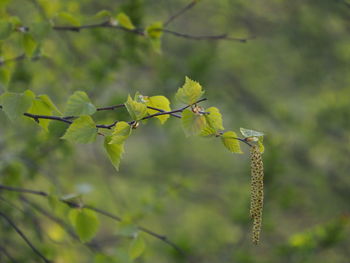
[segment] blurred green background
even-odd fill
[[[45,198],[0,191],[0,210],[10,216],[40,250],[56,262],[129,262],[127,255],[131,239],[126,230],[135,223],[165,235],[186,252],[182,255],[163,242],[141,232],[147,247],[137,262],[324,262],[347,263],[350,257],[349,221],[350,183],[349,143],[350,139],[350,44],[349,27],[350,9],[347,1],[307,0],[233,0],[201,1],[167,26],[169,30],[194,35],[209,35],[227,33],[232,37],[253,38],[246,43],[225,40],[199,41],[163,34],[161,54],[144,37],[108,28],[87,29],[80,32],[47,30],[48,20],[57,25],[66,24],[55,16],[60,12],[68,12],[83,25],[103,22],[94,15],[103,8],[114,14],[124,11],[137,27],[144,27],[156,21],[165,21],[190,1],[145,0],[101,1],[35,0],[1,0],[1,21],[16,16],[29,28],[34,28],[33,35],[42,52],[40,58],[33,61],[26,59],[0,65],[1,92],[7,90],[17,92],[29,89],[38,94],[48,94],[59,108],[63,109],[68,97],[76,90],[86,91],[96,106],[108,106],[125,102],[127,95],[138,91],[145,95],[167,95],[172,101],[172,108],[178,107],[173,96],[187,76],[201,83],[208,99],[203,105],[219,107],[223,115],[225,128],[237,131],[242,127],[265,131],[265,201],[261,242],[257,247],[251,243],[251,221],[249,217],[250,189],[250,172],[249,149],[243,146],[244,155],[235,155],[228,152],[217,139],[185,138],[179,120],[172,118],[162,127],[156,119],[138,128],[128,140],[119,173],[115,171],[104,152],[101,138],[91,145],[75,145],[46,132],[31,120],[24,118],[12,124],[0,110],[0,184],[47,191],[58,195],[81,194],[82,201],[123,217],[126,221],[121,224],[99,215],[100,229],[93,241],[97,247],[87,246],[73,239],[57,223],[33,207],[38,207],[69,224],[70,208],[65,206],[53,210]],[[4,251],[13,257],[15,262],[38,262],[38,258],[24,242],[4,220],[0,220],[0,262],[11,262]],[[18,32],[0,42],[1,56],[4,61],[20,55],[24,52]],[[96,121],[110,124],[113,120],[127,118],[126,110],[97,113]]]

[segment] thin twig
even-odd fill
[[[5,248],[0,246],[0,250],[3,254],[4,255],[13,263],[19,262],[15,260],[8,252]],[[0,255],[0,257],[0,261],[3,262],[1,261],[2,259]]]
[[[145,34],[142,29],[128,29],[124,27],[116,25],[111,24],[111,22],[109,21],[104,21],[104,22],[96,24],[83,25],[79,26],[53,26],[54,31],[55,30],[62,31],[67,31],[80,32],[80,31],[85,29],[100,28],[110,28],[119,30],[127,32],[136,34],[141,36],[145,36]]]
[[[130,29],[117,25],[113,25],[110,21],[106,21],[101,23],[77,26],[54,26],[53,29],[60,31],[66,31],[79,32],[84,29],[101,28],[108,28],[115,29],[135,34],[140,36],[147,37],[143,28]],[[195,40],[226,40],[242,42],[247,42],[248,38],[242,39],[244,38],[236,38],[230,37],[226,34],[214,35],[209,35],[197,36],[184,33],[177,32],[165,29],[154,29],[151,31],[161,31],[167,34],[173,35],[177,37],[185,38]]]
[[[95,110],[99,111],[114,110],[120,108],[124,108],[125,106],[125,104],[120,104],[112,106],[98,108]],[[147,108],[155,110],[161,112],[165,112],[164,110],[150,106],[147,106]],[[171,115],[178,118],[180,118],[182,117],[176,114],[169,114]]]
[[[28,57],[24,54],[22,54],[16,57],[11,58],[3,60],[0,60],[0,66],[2,66],[9,63],[14,62],[16,62],[28,59],[29,60],[34,61],[40,59],[41,57],[42,56],[38,55],[32,57]]]
[[[86,205],[74,202],[70,200],[68,200],[60,199],[60,201],[66,204],[70,207],[75,208],[84,208],[95,211],[96,212],[100,214],[108,217],[116,221],[121,222],[122,218],[116,215],[104,210],[88,205]],[[138,225],[138,229],[143,232],[148,234],[164,242],[171,246],[180,253],[184,253],[179,247],[169,240],[166,236],[158,234],[144,227]],[[47,193],[42,191],[38,191],[27,189],[15,187],[0,185],[0,189],[24,193],[37,195],[47,197],[50,195]]]
[[[59,121],[64,122],[68,124],[72,124],[74,122],[69,119],[78,118],[74,116],[61,117],[57,116],[40,115],[28,113],[24,113],[23,115],[27,117],[31,118],[37,122],[38,124],[40,119],[45,119]],[[180,109],[169,111],[165,111],[157,108],[151,107],[148,108],[159,111],[158,113],[152,114],[145,117],[140,120],[144,120],[163,115],[170,115],[178,118],[182,117],[174,113],[182,112],[185,109],[191,106],[192,105],[187,105],[187,106]],[[116,125],[118,121],[115,121],[111,124],[100,124],[96,125],[96,128],[106,129],[110,129],[112,128]],[[117,105],[103,108],[96,109],[100,111],[105,110],[112,110],[116,108],[124,107],[125,105],[123,104],[119,104],[121,105]],[[194,103],[199,103],[208,99],[201,99]],[[131,124],[135,123],[135,121],[132,121],[128,123]],[[4,108],[0,104],[0,109]]]
[[[15,229],[15,230],[35,253],[46,263],[50,263],[53,262],[49,260],[35,247],[24,234],[16,225],[9,217],[4,214],[5,213],[0,212],[0,216],[2,216],[8,223],[11,227]],[[28,191],[23,191],[26,192],[28,193]]]
[[[160,31],[164,33],[173,35],[179,37],[188,39],[193,40],[220,40],[237,41],[243,43],[247,42],[248,40],[248,38],[237,38],[229,37],[228,34],[212,35],[201,35],[199,36],[182,33],[173,31],[166,29],[154,29],[154,31]]]
[[[0,185],[0,190],[5,190],[18,192],[27,193],[38,195],[45,196],[47,197],[49,195],[46,193],[41,191],[37,191],[28,189],[21,188],[8,186],[2,185]]]
[[[176,13],[169,17],[167,21],[164,23],[164,27],[168,26],[170,23],[190,9],[195,6],[195,4],[199,1],[197,0],[192,0],[190,3]]]

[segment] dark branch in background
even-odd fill
[[[21,61],[24,60],[28,59],[32,61],[33,61],[37,60],[41,58],[41,56],[37,55],[39,56],[28,57],[24,54],[22,54],[22,55],[4,60],[0,60],[0,66],[2,66],[8,63]]]
[[[83,208],[91,210],[110,218],[116,221],[121,222],[122,218],[118,216],[106,211],[92,206],[74,202],[70,200],[68,200],[60,199],[60,201],[66,204],[70,207],[75,208]],[[171,246],[180,253],[183,254],[184,252],[175,244],[169,240],[166,236],[158,234],[144,227],[138,225],[138,229],[143,232],[148,234],[164,242]],[[23,193],[30,194],[32,194],[40,196],[49,197],[49,194],[45,192],[41,191],[37,191],[28,189],[21,188],[2,185],[0,185],[0,190],[5,190]],[[0,211],[0,216],[4,215]],[[49,262],[51,261],[46,261]]]
[[[248,41],[248,40],[252,38],[237,38],[229,37],[228,34],[212,35],[203,35],[199,36],[186,34],[173,31],[165,29],[158,29],[160,30],[154,29],[154,31],[161,31],[164,33],[170,34],[175,36],[192,40],[221,40],[236,41],[244,43]]]
[[[2,259],[1,255],[5,255],[10,261],[10,262],[15,263],[19,262],[15,260],[8,252],[5,248],[0,246],[0,253],[1,251],[0,256],[0,260],[2,260]]]
[[[34,202],[30,200],[29,200],[23,196],[21,196],[21,200],[28,205],[30,205],[35,210],[49,219],[59,225],[74,239],[78,241],[80,241],[79,237],[78,237],[70,226],[63,220],[53,215],[49,212]],[[83,244],[92,250],[99,251],[101,250],[100,246],[100,242],[97,242],[94,240],[91,241]]]
[[[195,5],[198,1],[199,0],[194,0],[191,2],[183,8],[176,13],[170,17],[168,19],[164,24],[164,28],[165,27],[168,25],[174,20],[183,14],[190,9],[195,6]]]
[[[16,225],[9,217],[4,214],[5,213],[0,212],[0,216],[4,218],[12,228],[16,229],[15,230],[28,245],[42,260],[46,263],[51,263],[51,261],[46,258],[29,240],[24,234]]]
[[[105,21],[105,22],[97,24],[84,25],[80,26],[54,26],[53,28],[54,30],[80,32],[80,31],[85,29],[100,28],[110,28],[120,30],[131,33],[141,36],[146,36],[144,32],[144,29],[140,28],[136,29],[129,29],[116,25],[112,25],[109,21]],[[151,31],[161,31],[166,34],[170,34],[174,36],[188,39],[197,40],[227,40],[234,41],[245,42],[249,39],[248,38],[244,39],[238,38],[234,38],[230,37],[226,34],[214,35],[208,35],[198,36],[182,33],[169,30],[165,29],[154,29]]]

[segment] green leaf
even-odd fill
[[[88,96],[85,92],[81,91],[77,91],[72,95],[70,96],[66,105],[66,107],[65,114],[71,116],[91,115],[95,113],[96,112],[96,108],[91,102]]]
[[[0,84],[4,85],[5,86],[9,83],[11,76],[10,70],[7,68],[3,67],[1,68],[0,69]]]
[[[34,39],[31,34],[25,33],[22,36],[22,42],[23,46],[26,56],[31,57],[36,49],[37,45],[36,41]]]
[[[135,27],[132,22],[128,15],[126,15],[126,14],[122,12],[118,14],[116,18],[120,25],[125,28],[131,30],[135,29]]]
[[[118,144],[122,143],[130,136],[132,128],[131,127],[127,122],[121,121],[115,125],[113,132],[111,136],[111,142],[110,140],[109,144]]]
[[[4,92],[0,97],[0,102],[2,106],[5,113],[11,121],[15,121],[21,116],[31,107],[33,100],[33,99],[29,92],[21,93]]]
[[[222,142],[226,148],[230,151],[234,153],[242,153],[239,141],[235,138],[237,138],[237,134],[236,133],[232,131],[227,131],[229,132],[225,132],[221,137]]]
[[[93,142],[96,138],[97,133],[98,129],[96,127],[95,123],[91,117],[86,115],[87,116],[82,116],[77,119],[71,124],[62,138],[73,142],[80,143],[88,143]]]
[[[42,98],[38,97],[33,99],[33,103],[31,107],[28,111],[28,113],[34,114],[37,115],[52,115],[52,109]],[[39,120],[39,124],[44,130],[48,131],[48,126],[50,122],[50,120],[45,119],[41,119]]]
[[[76,17],[71,14],[67,12],[62,12],[58,14],[58,17],[65,22],[74,26],[80,26],[80,22]]]
[[[160,109],[164,111],[171,111],[170,104],[169,100],[164,96],[151,96],[153,97],[149,97],[146,101],[146,104],[147,106],[156,108]],[[159,119],[162,125],[163,124],[164,124],[170,116],[168,114],[166,115],[162,115],[154,117],[158,119]],[[159,111],[151,109],[148,108],[147,110],[148,114],[152,115],[153,114],[158,113]]]
[[[110,11],[106,10],[102,10],[100,11],[94,15],[96,16],[94,17],[101,18],[110,18],[112,16]]]
[[[69,124],[64,122],[56,121],[51,121],[48,126],[48,129],[50,136],[57,138],[61,138],[65,133],[69,126]]]
[[[132,119],[136,121],[141,119],[147,115],[147,108],[146,104],[139,102],[134,101],[129,94],[127,101],[125,102],[125,106],[127,109]]]
[[[261,137],[258,137],[258,146],[261,153],[264,153],[265,149],[264,145],[263,144],[263,136],[259,136]]]
[[[133,240],[130,245],[129,250],[129,256],[131,259],[135,259],[141,256],[144,251],[146,246],[144,240],[139,236]]]
[[[112,137],[110,136],[106,136],[105,138],[104,145],[105,149],[110,160],[113,165],[117,171],[119,171],[119,167],[122,156],[124,152],[124,143],[114,144],[110,144]]]
[[[60,111],[52,101],[49,97],[48,95],[39,95],[38,98],[41,99],[42,102],[46,104],[47,107],[51,109],[51,111],[52,111],[56,114],[62,115],[62,113]]]
[[[185,84],[181,87],[183,88],[179,88],[176,94],[176,99],[180,102],[186,104],[192,104],[196,102],[204,93],[201,86],[198,82],[192,80],[187,77],[185,79]]]
[[[0,21],[0,40],[4,40],[10,36],[13,31],[13,29],[12,24],[7,21]]]
[[[75,230],[79,237],[82,242],[87,242],[91,240],[96,234],[98,230],[99,226],[99,222],[97,217],[94,211],[89,210],[85,209],[83,209],[76,215],[74,225]]]
[[[264,133],[258,131],[246,129],[244,128],[240,128],[240,131],[242,135],[246,138],[251,137],[257,137],[264,136]]]
[[[163,33],[163,23],[158,21],[152,24],[146,28],[146,33],[150,38],[155,39],[160,39]]]
[[[95,254],[95,255],[93,263],[116,263],[120,261],[116,260],[114,256],[106,255],[99,253]]]
[[[204,115],[206,119],[207,123],[206,127],[202,130],[200,135],[202,136],[206,136],[217,135],[219,130],[224,130],[222,118],[222,116],[219,110],[215,107],[211,107],[205,110],[205,111],[210,113],[205,115]]]
[[[204,116],[200,114],[196,114],[191,111],[192,110],[187,109],[183,111],[182,116],[182,125],[185,133],[187,137],[192,135],[196,135],[199,134],[206,125],[206,120]]]

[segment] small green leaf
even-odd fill
[[[263,142],[263,136],[259,136],[261,137],[258,137],[258,146],[261,153],[264,153],[265,149]]]
[[[246,138],[251,137],[257,137],[264,136],[264,133],[258,131],[246,129],[244,128],[240,128],[240,131],[242,135]]]
[[[48,129],[50,136],[57,138],[61,138],[65,133],[69,126],[69,124],[64,122],[56,121],[51,121],[48,126]]]
[[[60,111],[52,101],[48,95],[39,95],[38,98],[44,103],[45,103],[48,108],[49,108],[56,114],[62,115],[62,113]]]
[[[88,96],[85,92],[81,91],[77,91],[72,95],[70,96],[66,105],[66,107],[65,114],[71,116],[91,115],[95,113],[96,112],[96,108],[91,102]]]
[[[225,132],[221,137],[222,142],[226,148],[230,151],[234,153],[242,153],[239,141],[235,138],[237,138],[237,134],[236,133],[232,131],[227,131],[229,132]]]
[[[200,114],[196,114],[191,111],[192,110],[187,109],[183,111],[182,116],[182,125],[185,133],[187,137],[192,135],[196,135],[199,134],[206,125],[206,120],[204,116]]]
[[[10,70],[8,68],[2,67],[0,69],[0,84],[4,85],[5,86],[9,83],[11,76]]]
[[[146,104],[147,106],[160,109],[164,111],[171,111],[170,104],[169,100],[164,96],[153,96],[148,98]],[[154,117],[158,119],[159,119],[162,125],[163,124],[167,121],[167,120],[169,117],[168,113],[167,115],[162,115]],[[148,114],[152,115],[153,114],[158,113],[159,111],[151,109],[148,108],[147,110]]]
[[[110,18],[112,16],[110,11],[106,10],[102,10],[100,11],[94,15],[96,16],[94,17],[101,18]]]
[[[128,123],[123,121],[119,121],[114,128],[111,138],[111,142],[110,140],[109,144],[118,144],[122,143],[130,136],[132,128],[131,127]]]
[[[222,118],[222,116],[219,110],[215,107],[211,107],[205,110],[205,111],[210,113],[205,115],[205,116],[207,123],[206,127],[202,130],[200,135],[202,136],[206,136],[217,135],[219,130],[224,130]]]
[[[146,104],[139,102],[137,102],[130,97],[130,95],[129,94],[127,101],[125,102],[125,106],[127,109],[132,119],[136,121],[141,119],[147,115],[147,108]]]
[[[39,97],[33,99],[33,103],[31,107],[28,111],[28,113],[39,115],[52,115],[52,108],[44,101]],[[39,124],[44,130],[48,131],[48,126],[50,122],[50,120],[45,119],[41,119],[39,120]]]
[[[183,88],[179,88],[176,94],[176,99],[180,102],[186,104],[192,104],[196,102],[204,93],[201,86],[198,82],[192,80],[187,77],[185,79],[185,84],[181,87]]]
[[[71,124],[62,138],[73,142],[80,143],[88,143],[92,142],[96,139],[97,133],[97,129],[95,123],[91,117],[87,115],[86,116],[82,116],[77,119]]]
[[[133,240],[130,245],[129,250],[129,257],[134,260],[135,259],[141,256],[144,251],[146,246],[144,240],[139,236]]]
[[[126,15],[126,14],[122,12],[118,14],[116,18],[120,25],[125,28],[131,30],[135,29],[135,27],[132,22],[128,15]]]
[[[146,28],[146,33],[150,38],[155,39],[160,39],[163,33],[163,23],[161,22],[155,22]]]
[[[10,36],[13,31],[13,29],[12,24],[7,21],[0,21],[0,40],[4,40]]]
[[[65,22],[74,26],[80,26],[80,22],[76,17],[71,14],[67,12],[62,12],[58,14],[58,17]]]
[[[11,121],[15,121],[27,111],[31,106],[33,102],[33,99],[31,95],[27,92],[23,93],[19,93],[5,92],[0,97],[0,102],[2,106],[5,113]]]
[[[86,242],[90,241],[96,234],[98,230],[99,226],[99,222],[97,217],[94,211],[89,210],[85,209],[83,209],[76,215],[74,225],[75,230],[79,237],[81,241],[85,243]]]
[[[105,149],[110,160],[113,165],[117,171],[119,171],[119,167],[122,156],[124,152],[124,143],[112,144],[110,144],[112,137],[110,136],[106,136],[105,138],[104,145]]]
[[[32,57],[33,54],[36,49],[37,45],[36,41],[34,39],[31,34],[25,33],[22,36],[22,40],[23,46],[25,53],[28,57]]]

